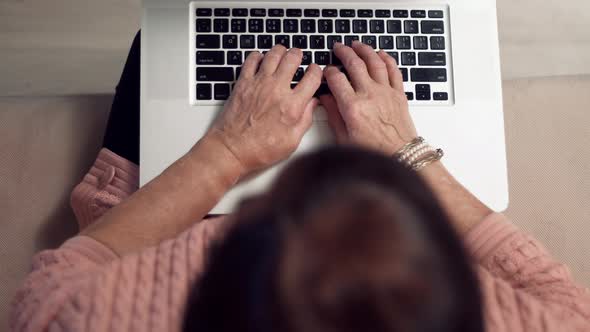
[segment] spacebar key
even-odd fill
[[[446,69],[442,68],[411,68],[411,81],[416,82],[447,82],[447,73]]]
[[[210,81],[225,82],[229,82],[234,81],[233,67],[197,67],[197,81]]]

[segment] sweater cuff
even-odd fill
[[[85,257],[91,261],[99,265],[102,265],[119,258],[114,251],[98,241],[90,237],[81,235],[70,239],[64,243],[60,248],[70,250],[76,252]]]
[[[519,232],[518,228],[503,214],[499,213],[494,213],[487,217],[481,222],[469,231],[466,235],[465,242],[468,249],[472,255],[478,262],[482,262],[487,258],[489,254],[494,252],[504,243]]]

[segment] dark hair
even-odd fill
[[[306,332],[323,331],[402,331],[415,332],[438,331],[483,331],[482,305],[477,280],[461,241],[432,193],[418,175],[392,159],[379,154],[350,147],[334,147],[305,156],[292,163],[277,179],[268,193],[244,202],[234,217],[235,222],[224,239],[213,247],[205,271],[194,287],[189,297],[185,314],[184,331],[216,332],[251,331],[263,332],[278,331]]]

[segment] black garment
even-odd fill
[[[139,165],[140,121],[140,57],[141,31],[139,31],[136,36],[131,47],[120,81],[117,87],[109,118],[104,140],[103,147],[132,162]]]

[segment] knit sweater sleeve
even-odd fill
[[[117,258],[105,247],[91,238],[80,236],[68,241],[59,249],[42,252],[34,258],[33,269],[13,302],[11,327],[15,331],[180,331],[185,300],[192,284],[202,271],[207,250],[219,235],[225,222],[219,219],[201,222],[175,239],[167,241],[156,247],[147,249],[140,253]]]
[[[480,279],[484,301],[484,314],[488,331],[508,331],[512,332],[527,331],[590,331],[590,294],[588,290],[575,283],[567,267],[553,259],[544,247],[536,240],[520,231],[503,214],[492,214],[472,230],[466,237],[467,246],[478,263],[477,270]]]

